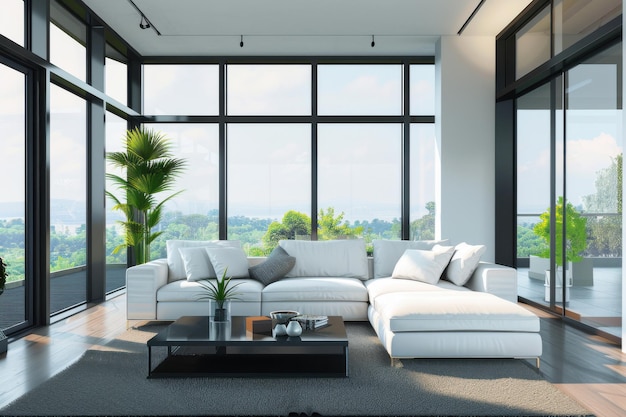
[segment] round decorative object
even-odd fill
[[[286,329],[287,335],[291,337],[300,336],[302,333],[302,328],[299,322],[295,320],[291,320],[288,325]]]
[[[274,325],[279,324],[286,324],[294,317],[298,316],[299,312],[291,310],[282,310],[278,311],[274,311],[270,312],[270,316],[272,320]]]
[[[279,336],[283,336],[287,335],[287,329],[285,324],[277,324],[274,329],[274,335],[275,337]]]

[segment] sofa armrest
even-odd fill
[[[517,270],[507,266],[486,262],[480,262],[478,266],[465,286],[475,291],[486,292],[493,294],[507,300],[517,303]]]
[[[167,261],[164,257],[163,259],[154,260],[144,264],[134,266],[127,269],[126,274],[127,316],[127,320],[155,320],[157,317],[157,290],[168,283],[168,266]]]

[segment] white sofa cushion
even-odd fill
[[[374,278],[387,277],[391,276],[394,268],[400,258],[404,253],[408,249],[431,250],[436,244],[446,244],[449,240],[428,240],[418,241],[396,240],[376,239],[372,241],[373,245]]]
[[[447,281],[440,280],[437,285],[433,285],[418,281],[405,279],[396,279],[390,277],[382,278],[372,279],[365,282],[368,293],[369,301],[376,308],[376,301],[377,297],[383,295],[391,293],[421,292],[454,290],[459,291],[471,291],[467,288],[457,286]]]
[[[166,240],[167,257],[167,261],[169,269],[169,281],[172,281],[187,278],[184,265],[179,249],[181,248],[217,246],[220,247],[226,246],[231,247],[241,247],[240,241],[236,240],[222,240],[204,241],[182,240]],[[209,265],[209,274],[210,278],[215,278],[216,276],[213,266]]]
[[[220,279],[226,274],[226,277],[239,278],[245,278],[249,277],[248,268],[249,266],[246,253],[241,248],[227,247],[206,247],[204,248],[207,253],[215,272],[216,276]]]
[[[179,248],[179,252],[182,260],[187,280],[190,281],[194,281],[211,278],[216,273],[211,270],[211,262],[207,253],[204,247],[191,247],[189,248]]]
[[[482,255],[486,251],[486,247],[483,245],[470,245],[464,242],[463,242],[455,246],[455,251],[446,270],[443,278],[459,286],[465,285],[468,281],[478,265]]]
[[[157,302],[198,302],[207,293],[197,281],[178,280],[170,283],[160,288],[157,293]],[[237,301],[248,302],[261,302],[261,293],[263,288],[262,284],[255,280],[249,279],[232,279],[230,286],[240,283],[242,284],[236,287]]]
[[[470,331],[539,332],[539,320],[537,316],[520,306],[500,298],[492,294],[470,291],[444,291],[393,293],[377,296],[376,301],[376,310],[381,318],[389,322],[389,329],[394,332],[449,331]]]
[[[263,289],[262,298],[262,302],[293,301],[352,301],[367,302],[368,298],[367,290],[363,282],[358,278],[304,277],[306,278],[284,278],[276,282],[270,284]]]
[[[312,241],[288,240],[282,240],[278,243],[289,255],[295,257],[295,266],[284,276],[289,277],[352,277],[367,280],[369,273],[365,243],[363,239],[352,239],[350,240]]]
[[[407,279],[411,279],[435,285],[440,279],[452,256],[454,251],[454,247],[448,246],[435,245],[431,251],[427,251],[414,249],[407,249],[398,261],[392,273],[392,278]]]

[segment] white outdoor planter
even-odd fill
[[[563,271],[561,268],[557,268],[557,270],[555,274],[556,278],[555,289],[555,302],[559,303],[563,303]],[[550,270],[545,270],[544,292],[545,290],[544,299],[546,302],[550,302]],[[566,283],[565,302],[568,302],[570,298],[570,288],[573,284],[572,274],[570,269],[566,269]]]

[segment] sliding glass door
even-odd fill
[[[621,105],[621,42],[597,54],[516,100],[517,136],[517,256],[519,260],[519,295],[607,333],[621,336],[622,226],[622,163],[623,147]]]

